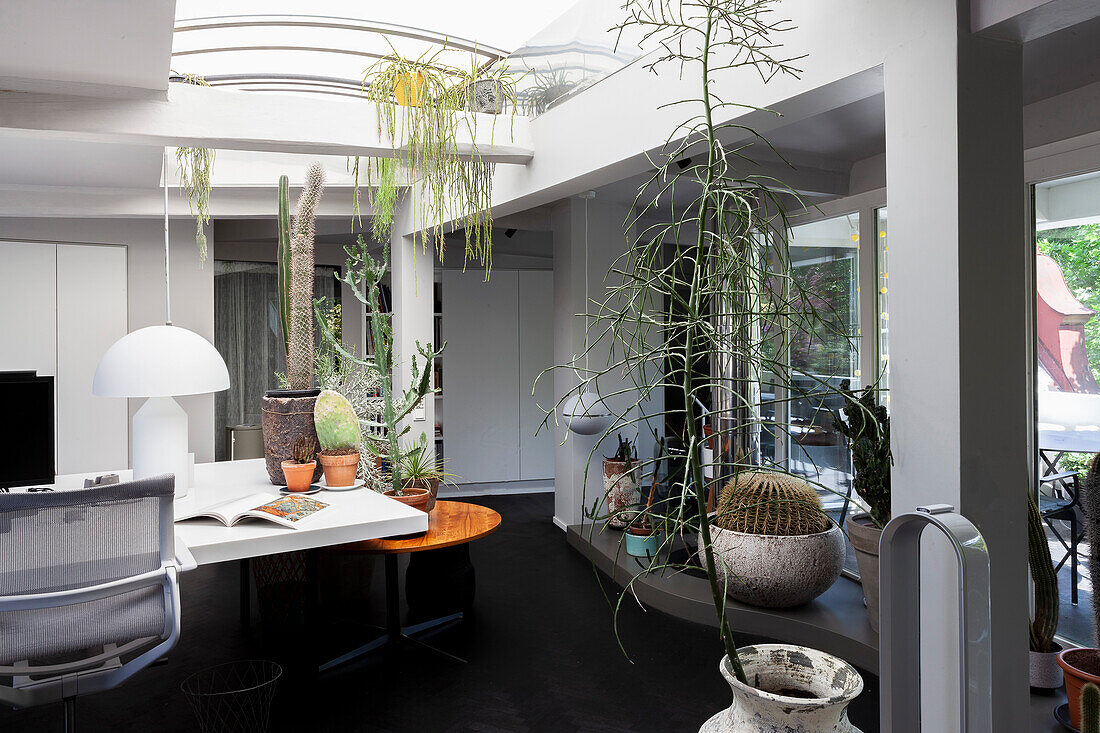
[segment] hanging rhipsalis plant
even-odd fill
[[[772,14],[779,0],[627,0],[619,34],[629,29],[658,47],[646,67],[655,73],[692,74],[697,96],[675,104],[692,106],[685,121],[671,130],[661,154],[650,161],[655,170],[638,195],[626,223],[628,249],[608,268],[606,293],[586,304],[589,366],[583,353],[558,368],[577,375],[577,383],[545,417],[547,428],[565,401],[588,390],[602,397],[614,415],[601,440],[623,432],[663,430],[662,444],[679,446],[668,458],[667,498],[627,509],[639,525],[664,531],[664,544],[647,568],[629,582],[615,605],[616,611],[639,575],[687,568],[689,562],[667,552],[680,536],[697,537],[724,647],[736,678],[747,684],[726,610],[727,589],[716,569],[709,501],[738,470],[760,469],[787,474],[785,463],[772,461],[761,448],[761,434],[766,431],[781,441],[791,428],[765,413],[794,399],[823,400],[831,388],[825,378],[792,364],[790,344],[794,335],[835,331],[837,319],[825,317],[823,304],[792,275],[787,208],[803,208],[793,191],[756,172],[748,146],[771,151],[766,142],[735,119],[734,108],[754,109],[716,96],[715,78],[730,70],[755,71],[766,81],[776,74],[796,74],[792,58],[783,57],[774,36],[789,25]],[[582,508],[594,533],[608,517],[602,496],[584,496]],[[654,471],[657,461],[644,455],[638,462],[640,476]],[[657,409],[653,397],[678,392]],[[829,333],[830,338],[850,338],[846,333]]]
[[[212,186],[211,181],[211,171],[215,156],[215,150],[206,148],[178,147],[176,153],[181,188],[188,202],[191,214],[196,217],[196,243],[199,250],[200,264],[204,264],[207,257],[207,241],[205,233],[205,225],[209,223],[209,203]],[[190,74],[175,75],[181,77],[182,83],[204,86],[210,86],[202,77]]]
[[[315,301],[315,308],[322,331],[322,338],[342,358],[377,371],[380,375],[381,406],[384,435],[370,430],[363,433],[363,445],[371,455],[385,461],[389,468],[389,487],[397,497],[403,495],[399,441],[411,428],[407,425],[401,428],[401,423],[420,405],[426,396],[437,392],[431,385],[432,365],[436,356],[444,352],[446,342],[436,350],[417,341],[415,345],[417,353],[409,358],[411,373],[410,385],[399,397],[395,395],[392,380],[394,369],[392,314],[381,309],[380,287],[389,262],[389,240],[383,240],[382,259],[375,261],[359,234],[356,247],[344,247],[347,257],[343,277],[337,276],[366,307],[375,351],[371,359],[363,359],[344,348],[334,336],[323,317],[326,306],[324,297]]]
[[[394,157],[404,160],[417,192],[417,217],[423,229],[425,243],[432,241],[442,259],[445,249],[443,224],[454,219],[465,231],[464,262],[477,261],[489,273],[491,266],[491,202],[494,164],[484,161],[477,147],[460,160],[459,131],[467,130],[475,141],[478,116],[467,112],[475,82],[491,82],[504,100],[511,102],[511,115],[515,115],[516,82],[502,66],[468,72],[440,62],[445,46],[410,61],[395,52],[372,65],[364,72],[363,87],[366,97],[377,105],[379,135],[386,134],[393,145]],[[378,165],[378,188],[367,197],[376,210],[371,234],[381,242],[391,229],[397,182],[397,161]],[[356,190],[354,216],[358,213],[359,160],[353,162]]]
[[[303,188],[299,197],[297,210],[290,227],[289,316],[289,335],[287,339],[287,377],[291,390],[306,390],[313,387],[314,341],[315,212],[324,190],[324,173],[320,164],[314,163],[309,168]]]

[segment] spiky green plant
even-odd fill
[[[1100,688],[1095,683],[1087,682],[1082,687],[1080,701],[1080,713],[1081,733],[1100,733]]]
[[[1100,568],[1100,452],[1090,460],[1081,485],[1081,497],[1080,504],[1085,520],[1085,531],[1088,542],[1090,568],[1095,567]],[[1097,639],[1100,643],[1100,594],[1094,593],[1092,600],[1095,633],[1099,634]]]
[[[310,435],[303,434],[298,436],[291,445],[291,458],[295,463],[306,464],[315,461],[318,448],[316,440]]]
[[[360,450],[361,431],[357,416],[349,400],[338,392],[331,390],[322,390],[314,406],[314,422],[319,444],[322,450]]]
[[[1033,496],[1028,495],[1028,522],[1027,526],[1029,567],[1034,587],[1034,613],[1029,628],[1029,647],[1032,652],[1049,653],[1055,650],[1054,637],[1057,631],[1059,615],[1059,600],[1057,579],[1039,509]]]
[[[814,384],[823,394],[832,389],[826,380],[792,363],[790,344],[794,335],[828,332],[829,338],[849,338],[792,272],[787,208],[804,208],[794,192],[773,179],[757,174],[744,136],[766,148],[766,143],[737,120],[721,123],[717,117],[740,105],[717,97],[716,77],[735,68],[758,73],[766,80],[777,74],[796,74],[792,59],[783,57],[775,36],[789,25],[773,15],[779,0],[626,0],[621,30],[639,30],[645,44],[658,45],[646,67],[658,74],[665,66],[697,74],[697,96],[677,103],[695,106],[687,120],[671,130],[661,156],[650,159],[655,171],[640,191],[626,224],[628,249],[608,268],[604,298],[586,304],[586,351],[559,367],[578,377],[576,386],[562,395],[558,405],[587,390],[602,396],[612,408],[613,419],[601,438],[649,424],[663,424],[684,447],[667,476],[668,498],[649,504],[639,514],[643,525],[665,527],[667,539],[654,561],[628,581],[614,605],[617,612],[641,574],[683,570],[688,565],[669,552],[676,537],[696,536],[718,623],[718,634],[735,677],[750,685],[745,676],[727,611],[725,581],[717,572],[708,499],[736,471],[758,467],[785,474],[786,468],[767,459],[760,445],[764,431],[790,441],[792,427],[765,415],[764,393],[773,406],[809,396],[796,379]],[[601,496],[582,498],[591,533],[604,517]],[[649,399],[670,389],[679,394],[657,410]],[[653,471],[656,460],[642,458],[639,471]],[[709,460],[702,451],[708,441],[719,448]],[[610,355],[589,367],[588,353]],[[547,424],[554,419],[557,409],[547,412]]]
[[[278,305],[284,348],[284,356],[289,359],[290,349],[290,290],[291,242],[289,204],[289,176],[283,175],[279,177],[278,194],[278,239],[276,256],[277,264],[277,283]]]
[[[380,383],[384,435],[380,440],[368,433],[363,445],[371,454],[388,462],[390,471],[390,485],[396,496],[403,496],[400,458],[399,439],[412,429],[407,425],[401,428],[401,422],[419,406],[426,396],[437,392],[431,385],[431,367],[435,358],[445,350],[446,342],[437,349],[415,342],[417,354],[410,357],[411,380],[409,386],[398,398],[394,393],[392,382],[394,371],[392,313],[383,311],[380,304],[380,286],[386,271],[389,258],[389,241],[384,241],[382,259],[375,261],[360,234],[355,247],[344,247],[347,255],[343,277],[336,276],[341,282],[347,284],[360,302],[366,305],[375,352],[370,360],[361,359],[346,349],[335,339],[321,316],[325,307],[324,298],[316,300],[315,307],[323,335],[340,357],[362,365],[371,364],[382,376]]]
[[[886,407],[878,402],[878,391],[874,386],[866,387],[858,398],[850,390],[843,390],[845,405],[846,419],[838,412],[833,413],[834,427],[849,439],[855,473],[853,487],[858,495],[870,508],[870,517],[878,528],[883,529],[891,517],[891,499],[890,474],[892,459],[890,444],[890,423]]]
[[[287,377],[292,389],[303,390],[311,388],[313,384],[314,344],[314,333],[315,217],[316,209],[324,190],[324,173],[320,163],[313,163],[307,172],[305,184],[299,197],[296,213],[291,226],[290,306],[289,310],[290,326],[287,360]]]
[[[207,257],[207,241],[205,233],[205,225],[209,223],[209,204],[212,187],[211,172],[215,157],[215,150],[205,148],[177,147],[176,154],[181,189],[187,200],[192,215],[196,217],[196,243],[199,249],[200,265],[204,265]],[[172,74],[179,76],[182,83],[210,87],[203,77],[192,74],[177,74],[173,70]]]

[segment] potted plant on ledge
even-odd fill
[[[333,488],[350,487],[355,484],[356,474],[360,459],[361,432],[358,418],[351,404],[343,395],[331,390],[323,390],[318,397],[314,409],[314,422],[320,448],[319,459],[324,472],[326,485]]]
[[[626,509],[641,502],[636,471],[637,455],[633,441],[622,438],[621,433],[618,437],[618,447],[612,457],[604,457],[602,467],[603,480],[608,514],[608,525],[616,529],[623,529],[629,525],[634,513]]]
[[[280,464],[283,472],[288,492],[303,492],[309,490],[317,464],[316,455],[318,447],[316,442],[310,435],[299,435],[292,444],[291,457]]]
[[[1058,655],[1063,649],[1054,639],[1057,630],[1059,615],[1059,602],[1057,580],[1039,509],[1034,498],[1028,494],[1028,551],[1029,567],[1034,589],[1033,617],[1029,626],[1029,671],[1030,685],[1033,689],[1049,693],[1062,686],[1063,675],[1057,661]]]

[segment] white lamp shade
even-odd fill
[[[128,334],[114,343],[101,358],[94,376],[92,389],[94,394],[107,397],[158,397],[208,393],[228,389],[230,385],[226,364],[214,346],[200,335],[184,328],[168,325],[143,328]]]
[[[593,392],[586,390],[568,398],[562,403],[561,414],[567,426],[572,432],[583,435],[593,435],[605,431],[612,421],[612,416],[610,411],[601,399]]]

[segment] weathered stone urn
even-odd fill
[[[310,435],[317,440],[313,411],[320,390],[269,390],[263,397],[261,425],[262,429],[266,467],[271,482],[276,485],[284,485],[285,481],[281,465],[284,460],[290,460],[294,441],[301,435]],[[320,480],[323,470],[319,461],[312,479],[314,483]]]
[[[849,705],[863,690],[863,681],[858,672],[844,661],[814,649],[793,645],[768,644],[740,648],[738,652],[747,679],[754,683],[751,687],[736,680],[728,657],[722,658],[719,669],[732,688],[733,700],[731,707],[711,717],[700,729],[700,733],[861,733],[848,719],[847,710]]]

